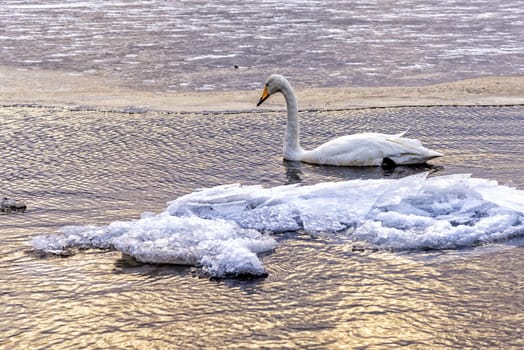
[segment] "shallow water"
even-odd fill
[[[159,212],[166,208],[166,202],[199,188],[229,183],[258,184],[272,186],[300,182],[305,184],[361,178],[399,177],[424,169],[336,168],[282,162],[281,145],[284,123],[281,113],[173,114],[154,112],[137,114],[45,108],[4,107],[0,109],[0,140],[4,146],[0,174],[2,195],[25,201],[29,209],[23,214],[0,215],[0,282],[3,286],[0,295],[0,345],[6,348],[234,348],[331,348],[362,347],[387,348],[403,346],[414,348],[522,348],[524,247],[522,238],[463,249],[398,252],[365,248],[332,236],[310,236],[301,231],[275,235],[278,247],[263,258],[268,277],[249,280],[229,279],[209,280],[195,267],[138,264],[114,251],[86,250],[69,257],[43,256],[30,250],[29,240],[40,234],[53,234],[66,225],[103,225],[114,221],[137,219],[144,211]],[[400,132],[410,126],[409,135],[420,139],[429,147],[446,154],[435,162],[434,176],[458,173],[468,173],[522,189],[523,106],[511,107],[444,107],[302,112],[303,145],[308,148],[334,136],[359,131]]]
[[[279,73],[289,76],[297,87],[417,85],[489,75],[524,74],[523,56],[524,8],[520,0],[486,1],[445,0],[440,2],[405,0],[385,3],[381,1],[254,1],[238,1],[228,0],[217,2],[190,0],[172,2],[160,0],[109,1],[93,0],[70,2],[54,0],[43,3],[25,0],[4,0],[0,9],[0,64],[34,69],[42,68],[109,77],[134,88],[157,91],[244,89],[258,89],[262,81],[271,73]]]

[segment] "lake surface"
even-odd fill
[[[143,212],[162,212],[169,202],[198,188],[232,183],[259,184],[268,187],[300,182],[304,185],[356,179],[399,178],[425,169],[334,168],[282,162],[281,153],[284,119],[281,113],[176,114],[153,112],[134,114],[39,107],[4,107],[0,109],[0,139],[3,145],[0,184],[2,195],[25,201],[29,209],[23,214],[0,215],[0,273],[1,293],[0,348],[93,348],[124,349],[135,348],[368,348],[522,348],[524,247],[522,233],[513,239],[455,249],[393,251],[388,249],[367,249],[365,245],[345,240],[341,235],[310,235],[302,231],[274,234],[278,247],[262,257],[268,276],[251,279],[209,279],[198,267],[140,264],[113,250],[76,250],[72,256],[62,257],[33,252],[30,239],[43,234],[56,235],[63,226],[105,225],[112,222],[138,219]],[[524,115],[523,106],[507,107],[443,107],[301,112],[303,144],[306,149],[337,135],[368,130],[398,133],[411,125],[409,134],[446,156],[434,161],[431,178],[464,172],[522,189],[524,185],[522,174],[524,136],[521,125]]]
[[[524,7],[521,0],[491,1],[444,0],[439,2],[406,0],[392,2],[374,1],[290,1],[210,1],[187,0],[173,2],[158,0],[109,1],[97,0],[68,2],[61,0],[38,2],[23,0],[5,0],[0,9],[0,64],[33,69],[67,70],[79,74],[109,77],[131,87],[155,91],[211,90],[224,89],[257,89],[270,73],[285,74],[298,87],[313,87],[419,85],[490,75],[524,74],[524,40]]]
[[[401,132],[410,127],[409,136],[446,155],[433,161],[434,168],[335,168],[283,162],[281,155],[284,117],[278,112],[224,113],[163,113],[136,108],[134,113],[37,106],[0,106],[1,145],[0,195],[24,201],[29,209],[24,213],[0,214],[0,349],[123,349],[220,348],[315,349],[358,348],[388,349],[400,347],[442,349],[523,348],[524,300],[524,243],[521,230],[496,240],[493,236],[462,247],[434,249],[386,249],[336,232],[311,234],[301,230],[266,234],[276,241],[276,248],[260,256],[267,276],[252,278],[211,278],[198,266],[142,264],[113,249],[73,249],[67,257],[36,252],[30,242],[41,235],[57,236],[65,227],[90,228],[139,219],[144,212],[161,213],[169,202],[203,187],[237,183],[270,187],[299,183],[303,185],[361,179],[405,179],[407,175],[429,171],[431,179],[464,173],[516,188],[507,190],[518,194],[523,188],[524,107],[442,107],[374,109],[301,112],[304,148],[309,148],[335,136],[359,131]],[[14,69],[67,71],[71,74],[109,78],[123,86],[149,91],[258,90],[269,73],[283,73],[298,87],[420,85],[490,75],[524,74],[524,8],[521,1],[367,1],[176,1],[148,0],[120,1],[5,0],[0,7],[0,64]]]

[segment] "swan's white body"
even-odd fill
[[[419,140],[415,139],[403,138],[404,133],[393,135],[377,133],[363,133],[344,136],[329,141],[310,151],[305,150],[300,146],[299,137],[299,124],[297,103],[293,89],[287,80],[282,75],[271,75],[266,82],[263,93],[257,106],[266,100],[272,94],[280,92],[284,95],[287,106],[287,121],[283,147],[284,159],[294,161],[300,161],[309,163],[342,166],[380,166],[386,158],[398,165],[417,164],[424,163],[431,159],[442,155],[423,146]]]

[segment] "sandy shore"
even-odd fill
[[[0,67],[0,104],[6,106],[26,104],[75,107],[79,106],[96,109],[118,109],[141,108],[176,112],[219,111],[247,111],[254,110],[261,91],[189,92],[161,93],[135,90],[123,87],[117,82],[103,78],[61,71],[27,70],[8,67]],[[485,77],[419,87],[390,87],[370,88],[362,87],[298,89],[299,109],[344,109],[374,107],[460,105],[524,105],[524,76],[502,76],[498,77]],[[278,96],[267,101],[260,109],[280,110],[285,108],[282,97]]]

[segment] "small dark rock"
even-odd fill
[[[16,201],[16,200],[4,197],[0,202],[0,212],[9,213],[13,212],[22,213],[26,211],[27,207],[24,202]]]

